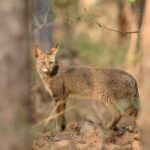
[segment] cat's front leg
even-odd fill
[[[64,100],[56,100],[56,107],[55,105],[56,109],[56,120],[55,118],[56,126],[56,130],[59,131],[63,131],[66,127],[65,111],[66,107],[66,101]]]

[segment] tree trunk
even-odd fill
[[[0,19],[1,17],[0,26],[0,150],[12,150],[10,149],[18,150],[25,150],[29,149],[29,144],[27,144],[27,137],[26,130],[25,126],[27,126],[27,104],[29,100],[29,89],[30,91],[29,84],[29,49],[27,46],[27,11],[26,7],[27,1],[21,0],[0,0]]]
[[[141,39],[142,57],[142,62],[141,67],[142,65],[142,88],[141,113],[139,121],[139,125],[141,129],[142,145],[142,150],[149,150],[150,148],[150,141],[149,143],[150,135],[150,118],[149,120],[150,112],[150,41],[149,43],[150,35],[150,12],[149,14],[150,6],[150,1],[148,0],[146,1],[145,10],[145,11],[142,28]]]
[[[127,1],[121,0],[117,2],[119,10],[118,22],[119,28],[120,31],[124,31],[125,32],[130,31],[134,31],[138,30],[138,26],[135,13],[130,6],[129,2]],[[130,37],[129,47],[127,52],[126,61],[126,66],[129,71],[129,72],[133,72],[133,68],[134,68],[133,64],[135,59],[135,54],[137,46],[138,38],[138,34],[131,34]],[[118,40],[119,38],[119,42],[121,45],[122,47],[122,43],[126,41],[124,40],[128,37],[125,34],[119,33]]]
[[[49,50],[52,45],[52,37],[53,25],[51,24],[52,22],[52,15],[51,4],[51,0],[43,0],[45,1],[39,0],[32,0],[32,6],[33,20],[34,18],[32,25],[33,23],[33,37],[35,44],[40,46],[43,49]]]

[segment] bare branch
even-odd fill
[[[73,107],[71,107],[54,115],[55,112],[58,107],[59,106],[63,104],[64,102],[65,101],[61,101],[58,103],[57,104],[52,111],[52,113],[45,119],[34,125],[33,127],[37,127],[43,124],[45,125],[43,126],[47,126],[48,123],[52,120],[62,115],[66,112],[71,110]]]
[[[57,25],[61,23],[60,21],[54,21],[56,22],[45,23],[39,24],[41,25],[37,27],[33,32],[33,34],[35,34],[45,27],[48,27],[53,25]]]
[[[48,23],[48,17],[50,10],[50,6],[49,6],[45,14],[43,19],[43,23]]]
[[[134,31],[128,31],[124,32],[126,31],[121,31],[114,29],[104,26],[100,23],[97,21],[96,20],[96,24],[100,27],[110,31],[116,32],[124,34],[131,34],[135,33],[133,34],[137,33],[136,34],[140,32],[138,30]]]
[[[35,15],[31,14],[30,14],[32,19],[33,19],[34,22],[36,27],[39,27],[40,25],[40,23],[38,19]]]

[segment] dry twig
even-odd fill
[[[69,108],[54,115],[54,113],[55,113],[57,108],[65,102],[62,101],[58,103],[57,104],[52,111],[52,113],[45,119],[41,121],[33,126],[34,128],[39,126],[43,124],[45,125],[43,126],[47,126],[47,125],[51,120],[55,119],[60,116],[64,114],[66,112],[71,110],[73,108],[71,107]]]
[[[121,31],[107,27],[103,25],[97,21],[96,20],[96,24],[100,27],[110,31],[117,32],[123,34],[128,34],[139,33],[139,31],[138,30],[134,31]]]

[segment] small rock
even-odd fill
[[[80,131],[80,133],[84,135],[85,134],[93,133],[95,130],[95,128],[92,123],[88,122],[84,122],[84,123],[81,128]]]
[[[59,147],[65,147],[69,145],[70,141],[68,140],[64,140],[56,142],[57,145],[59,145]]]

